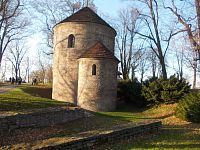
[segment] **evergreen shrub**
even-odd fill
[[[130,103],[135,104],[133,105],[139,106],[141,107],[146,105],[146,102],[143,96],[142,95],[141,91],[142,87],[142,84],[136,79],[132,80],[134,81],[128,80],[122,80],[118,82],[118,87],[117,94],[118,100],[123,102]]]
[[[196,123],[200,123],[200,93],[192,93],[188,94],[185,98],[184,96],[182,99],[178,104],[176,111],[176,115],[177,117],[187,121],[195,122]]]
[[[158,79],[150,81],[151,82],[146,81],[143,86],[142,89],[142,94],[145,98],[148,101],[154,104],[158,104],[162,103],[166,104],[170,104],[178,102],[184,95],[190,92],[190,86],[186,81],[185,79],[180,80],[174,76],[171,76],[169,79],[165,80],[161,78],[162,79]]]

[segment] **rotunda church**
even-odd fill
[[[87,7],[84,8],[75,13],[57,24],[54,28],[54,47],[53,70],[53,87],[52,98],[56,100],[72,103],[81,107],[88,110],[95,111],[110,111],[114,110],[116,106],[117,84],[117,68],[119,61],[114,55],[114,50],[116,31],[107,23],[94,12],[94,11]]]

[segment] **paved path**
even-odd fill
[[[17,87],[19,85],[6,85],[4,86],[0,86],[0,94],[7,92]]]

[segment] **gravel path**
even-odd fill
[[[19,85],[6,85],[4,86],[0,86],[0,94],[7,92],[17,87]]]

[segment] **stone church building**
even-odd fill
[[[117,83],[117,68],[119,61],[114,55],[114,50],[116,31],[107,23],[97,15],[94,11],[87,7],[85,7],[57,24],[54,28],[54,47],[53,70],[53,89],[52,98],[61,101],[65,101],[79,106],[85,109],[93,111],[110,111],[115,109],[116,105]]]

